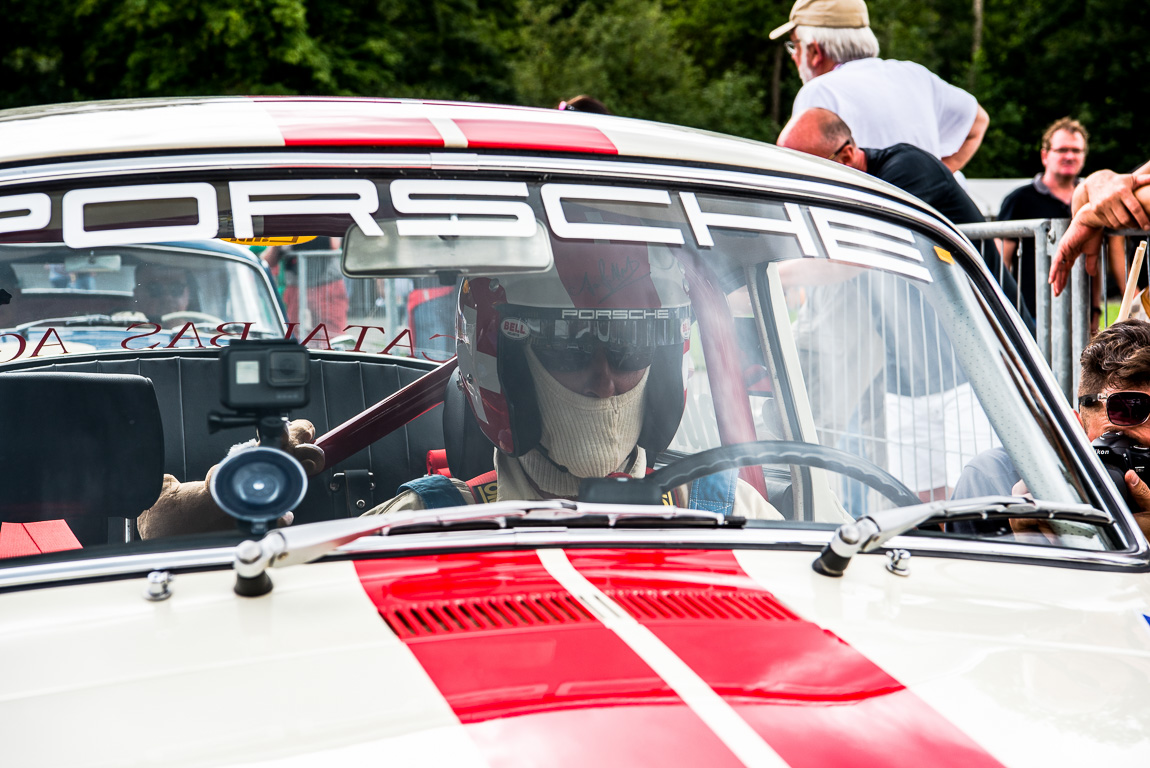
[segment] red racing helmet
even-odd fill
[[[541,437],[541,419],[526,353],[528,345],[541,361],[578,366],[589,362],[597,347],[602,347],[612,368],[634,370],[650,366],[639,444],[653,457],[671,442],[681,420],[685,399],[685,366],[691,326],[691,311],[684,271],[668,248],[648,244],[553,241],[554,265],[548,272],[468,279],[460,286],[456,324],[459,376],[468,402],[484,435],[505,454],[519,457],[536,447]]]

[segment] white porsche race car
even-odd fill
[[[485,105],[301,98],[221,98],[67,105],[0,112],[0,740],[5,766],[593,765],[964,766],[1145,765],[1150,750],[1150,548],[1027,333],[967,239],[918,199],[843,166],[743,140],[625,118]],[[325,461],[305,468],[282,439],[288,418],[310,420]],[[111,345],[78,344],[57,319],[96,316],[101,328],[123,325]],[[234,298],[232,279],[278,288],[288,311]],[[192,260],[222,248],[233,266],[210,279]],[[36,315],[45,291],[74,310]],[[241,249],[263,248],[271,280],[246,259]],[[195,274],[196,305],[174,273]]]

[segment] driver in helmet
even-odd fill
[[[484,435],[494,446],[494,472],[469,481],[433,475],[402,485],[400,494],[367,514],[498,500],[576,498],[581,479],[614,475],[645,476],[654,457],[671,442],[683,414],[691,307],[683,269],[667,250],[644,244],[614,244],[609,251],[592,244],[558,241],[552,270],[542,273],[465,280],[459,294],[457,320],[459,379],[470,409]],[[666,503],[759,518],[781,518],[778,512],[732,469],[676,489],[663,499]]]

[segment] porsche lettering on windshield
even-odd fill
[[[397,237],[532,238],[537,224],[526,184],[515,182],[465,182],[441,179],[396,179],[385,186],[365,179],[303,179],[270,181],[232,181],[220,186],[205,182],[133,185],[72,189],[55,199],[46,193],[0,196],[0,242],[38,242],[56,236],[72,248],[231,237],[245,240],[276,235],[276,220],[344,218],[367,238],[386,238],[380,219],[395,219]],[[802,256],[878,267],[930,283],[911,230],[869,218],[823,208],[780,202],[766,204],[767,217],[708,211],[694,193],[598,185],[547,183],[537,187],[543,216],[553,236],[574,240],[605,240],[663,245],[684,245],[691,236],[699,248],[713,248],[715,230],[754,233],[785,238],[795,242]],[[662,226],[614,221],[576,221],[571,208],[590,201],[649,209]]]

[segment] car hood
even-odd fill
[[[146,601],[142,577],[0,594],[0,651],[6,661],[0,692],[6,756],[15,765],[288,765],[350,763],[485,765],[685,764],[690,765],[975,765],[1126,764],[1150,748],[1150,591],[1136,575],[938,558],[918,558],[906,579],[886,572],[883,558],[860,556],[842,580],[814,574],[809,551],[553,549],[330,561],[274,571],[274,591],[260,599],[236,596],[230,571],[178,574],[168,601]]]

